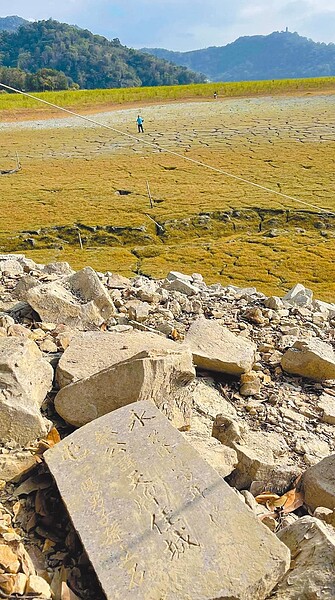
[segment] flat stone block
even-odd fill
[[[263,526],[213,468],[209,466],[160,411],[151,403],[143,401],[119,409],[84,426],[44,454],[46,460],[108,600],[264,600],[289,567],[289,551],[268,529]]]
[[[91,331],[82,333],[77,335],[71,340],[70,344],[60,359],[56,373],[56,378],[58,383],[61,388],[68,384],[88,377],[105,369],[129,359],[142,351],[179,349],[179,345],[173,341],[152,333],[135,331],[131,330],[126,332],[109,332]]]
[[[214,320],[210,320],[202,317],[193,322],[185,337],[185,344],[191,348],[195,365],[200,368],[230,374],[235,376],[239,376],[243,373],[250,371],[255,361],[256,346],[252,342],[234,334],[230,330]]]

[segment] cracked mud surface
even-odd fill
[[[77,268],[88,263],[101,270],[116,270],[123,273],[140,272],[157,277],[162,276],[171,268],[187,271],[201,271],[208,281],[219,281],[242,285],[251,283],[266,293],[278,292],[301,280],[324,299],[335,300],[334,267],[334,216],[270,193],[117,134],[72,117],[0,124],[3,143],[0,153],[1,168],[10,168],[17,150],[24,168],[19,174],[1,178],[2,233],[0,240],[1,250],[23,251],[37,261],[68,260]],[[335,212],[335,128],[334,121],[335,95],[307,95],[298,97],[271,97],[168,104],[94,114],[93,119],[136,136],[135,120],[139,111],[144,117],[145,132],[143,139],[173,151],[330,211]],[[150,209],[146,181],[148,181],[154,202]],[[74,224],[78,224],[85,250],[80,249],[78,232]]]

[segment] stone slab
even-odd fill
[[[1,337],[0,342],[0,442],[14,441],[23,446],[46,434],[50,423],[41,416],[40,408],[49,390],[51,390],[53,378],[53,368],[44,357],[34,341],[17,337]]]
[[[334,574],[335,554],[335,532],[333,528],[324,524],[318,519],[308,516],[299,519],[289,526],[279,531],[278,536],[290,549],[292,557],[291,569],[279,584],[273,596],[273,600],[335,600],[335,578]]]
[[[294,375],[297,375],[317,381],[321,381],[329,379],[335,379],[335,353],[329,344],[315,338],[310,340],[297,340],[294,344],[292,348],[288,349],[281,359],[281,365],[284,371]]]
[[[62,388],[58,393],[55,399],[55,409],[65,420],[78,428],[99,417],[131,403],[143,400],[151,400],[166,415],[176,428],[181,429],[189,428],[192,409],[193,394],[189,384],[195,379],[195,370],[192,363],[192,354],[187,348],[179,347],[173,350],[145,351],[128,360],[103,370],[89,377],[82,379]]]
[[[143,401],[108,414],[84,426],[43,455],[55,479],[63,499],[108,600],[229,600],[264,600],[289,567],[289,551],[268,529],[263,526],[213,468],[209,466],[157,408],[151,403]]]
[[[86,332],[78,335],[72,339],[69,346],[64,353],[59,361],[56,373],[57,382],[60,388],[71,383],[88,377],[133,357],[140,352],[144,351],[159,350],[171,350],[178,349],[179,345],[172,340],[167,339],[156,334],[131,330],[126,332]]]
[[[305,471],[302,480],[302,486],[305,498],[305,502],[310,509],[314,510],[318,507],[325,507],[335,511],[335,454],[326,457]]]
[[[193,322],[185,337],[185,343],[191,348],[195,365],[200,368],[230,374],[235,376],[239,376],[243,373],[250,371],[255,361],[255,357],[256,347],[254,343],[234,334],[228,329],[215,320],[211,320],[201,317]]]

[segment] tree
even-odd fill
[[[58,85],[65,85],[65,80],[60,84],[55,77],[40,71],[45,69],[58,71],[81,87],[90,89],[95,88],[123,87],[186,83],[193,83],[203,81],[203,77],[195,74],[182,67],[174,66],[167,62],[122,46],[118,37],[109,42],[105,37],[94,35],[88,31],[54,21],[50,19],[27,24],[14,33],[0,32],[0,64],[7,67],[21,68],[35,77],[29,77],[29,84],[36,89],[58,89]]]
[[[34,91],[47,91],[64,90],[68,89],[73,86],[73,81],[69,78],[63,73],[54,69],[41,68],[35,73],[31,74],[27,74],[26,79],[26,85],[29,90]]]

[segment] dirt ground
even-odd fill
[[[303,94],[295,96],[265,97],[186,102],[130,107],[118,111],[113,107],[88,116],[105,127],[73,117],[56,116],[53,110],[49,119],[37,109],[32,119],[29,113],[19,113],[9,122],[6,114],[0,121],[2,144],[0,150],[0,169],[13,168],[17,151],[23,167],[18,174],[1,177],[0,207],[2,216],[1,251],[23,251],[37,261],[69,260],[74,267],[90,264],[100,270],[117,270],[126,274],[139,272],[163,277],[170,268],[203,273],[208,281],[220,281],[245,285],[251,283],[266,293],[282,291],[300,280],[324,298],[335,300],[333,227],[335,219],[334,169],[335,153],[334,94]],[[77,223],[92,227],[128,228],[132,237],[84,239],[84,249],[80,247],[78,235],[56,246],[49,238],[43,241],[44,230],[64,226],[73,227]],[[262,222],[273,210],[281,217],[265,230],[257,215],[262,210]],[[135,120],[139,111],[144,118],[144,135],[137,136]],[[233,229],[220,227],[221,213],[227,213]],[[23,232],[40,231],[31,242],[23,242]],[[166,235],[157,237],[155,222],[165,227]],[[285,198],[256,186],[262,186],[296,199]],[[295,217],[289,227],[283,217],[289,213]],[[153,209],[149,204],[147,181],[154,201]],[[143,232],[136,239],[136,227]],[[205,163],[206,167],[184,158]]]

